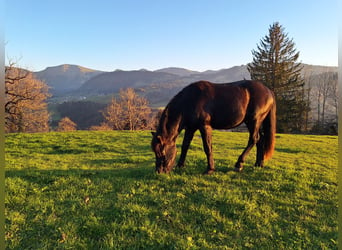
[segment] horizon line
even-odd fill
[[[248,63],[244,64],[235,65],[230,67],[216,69],[196,70],[178,66],[172,66],[164,67],[152,70],[150,69],[145,68],[127,69],[123,69],[117,68],[111,71],[109,70],[96,69],[94,68],[72,63],[62,63],[64,64],[60,64],[51,66],[46,66],[44,69],[40,70],[34,70],[25,69],[35,73],[43,71],[49,69],[47,68],[52,68],[64,66],[75,66],[83,68],[89,70],[106,72],[125,71],[147,71],[154,72],[159,70],[168,69],[173,69],[171,68],[178,69],[182,69],[195,72],[202,73],[208,71],[219,71],[229,69],[236,67],[247,66]],[[332,65],[314,64],[310,64],[302,62],[299,63],[311,66],[330,67],[334,67],[338,68],[338,65]],[[19,68],[21,68],[20,65]]]

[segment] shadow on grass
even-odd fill
[[[18,177],[31,182],[35,182],[41,184],[48,184],[53,182],[60,177],[71,177],[90,178],[113,179],[114,182],[116,178],[123,178],[133,180],[140,180],[152,178],[155,174],[153,168],[143,167],[126,167],[128,168],[106,169],[74,169],[62,170],[58,169],[48,170],[30,169],[12,170],[7,170],[5,173],[6,178],[13,178]]]
[[[285,148],[278,148],[280,147],[276,148],[276,151],[279,152],[285,153],[294,154],[305,152],[305,151],[299,149]]]
[[[147,163],[140,167],[121,167],[115,168],[101,167],[101,165],[110,165],[116,162],[110,159],[92,160],[96,167],[91,169],[68,169],[64,170],[60,169],[48,169],[44,170],[35,168],[17,169],[6,170],[5,173],[6,178],[20,178],[27,181],[36,183],[40,185],[47,185],[51,184],[59,178],[61,177],[74,178],[74,177],[79,178],[104,179],[110,180],[110,182],[114,182],[118,179],[127,180],[127,183],[134,181],[149,180],[155,180],[159,178],[158,176],[165,176],[169,175],[178,176],[208,176],[205,174],[206,168],[205,162],[198,164],[190,164],[182,168],[176,167],[168,174],[157,174],[153,164]],[[242,172],[240,173],[236,173],[233,166],[218,166],[213,175],[219,175],[233,173],[243,178],[249,179],[256,170],[262,170],[261,168],[246,164]]]

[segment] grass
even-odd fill
[[[337,136],[278,135],[275,155],[263,169],[254,167],[255,149],[249,156],[242,173],[235,173],[233,169],[235,161],[247,142],[248,134],[214,131],[214,154],[217,170],[211,177],[200,174],[205,170],[206,164],[200,137],[196,134],[188,155],[185,170],[171,172],[170,176],[154,174],[154,156],[150,148],[150,132],[101,132],[79,131],[70,133],[10,134],[6,135],[6,171],[5,224],[7,249],[337,249]]]

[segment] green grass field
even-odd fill
[[[246,144],[248,134],[214,131],[213,138],[214,155],[217,171],[211,176],[202,175],[206,167],[206,161],[199,134],[196,134],[188,154],[185,170],[171,172],[170,176],[154,174],[154,156],[150,148],[151,136],[149,132],[99,132],[80,131],[70,133],[6,134],[6,171],[5,224],[7,249],[337,249],[337,136],[277,135],[276,152],[264,169],[253,167],[256,152],[253,148],[242,173],[233,172],[234,163]]]

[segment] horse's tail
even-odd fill
[[[274,151],[275,143],[276,123],[276,104],[274,99],[271,109],[266,117],[263,122],[264,138],[264,160],[270,159],[272,156]]]

